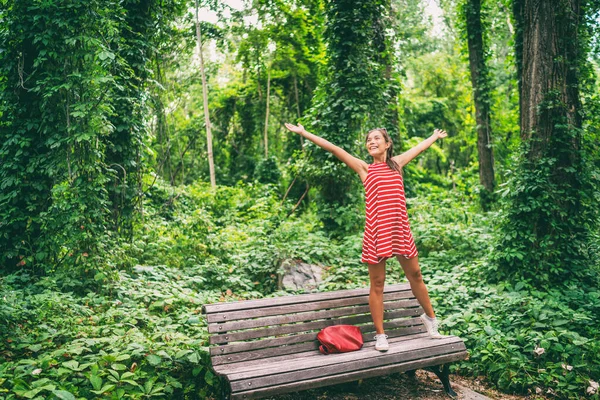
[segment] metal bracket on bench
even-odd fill
[[[426,368],[435,373],[442,383],[445,391],[449,396],[453,398],[457,398],[457,393],[451,388],[449,378],[449,364],[445,364],[441,367],[437,366]]]

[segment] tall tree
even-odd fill
[[[516,44],[520,66],[520,116],[521,136],[524,146],[518,170],[512,178],[506,193],[508,204],[496,255],[499,277],[525,277],[538,284],[550,282],[561,283],[574,278],[582,279],[588,273],[591,261],[590,236],[595,229],[598,213],[594,198],[594,188],[585,140],[584,110],[581,99],[582,76],[589,46],[589,35],[583,35],[591,13],[597,12],[597,3],[577,0],[565,0],[550,2],[531,0],[514,0],[515,19],[521,42]]]
[[[0,32],[3,50],[0,54],[0,229],[0,268],[32,268],[38,272],[50,272],[67,266],[72,273],[89,274],[108,265],[105,250],[119,224],[114,217],[126,208],[131,213],[139,151],[144,122],[140,114],[144,101],[143,84],[149,72],[146,68],[149,25],[159,32],[172,2],[92,0],[44,1],[7,1],[8,8],[3,11]],[[111,209],[112,194],[126,199],[112,201],[121,211]]]
[[[208,104],[208,90],[204,63],[201,28],[198,15],[199,11],[199,4],[198,0],[195,0],[195,21],[197,45],[199,56],[202,81],[203,105],[205,122],[205,126],[207,138],[207,148],[209,167],[210,182],[212,187],[216,187],[216,180],[215,175],[213,154],[212,137],[211,127]]]
[[[356,141],[363,142],[366,132],[371,128],[383,126],[393,129],[389,123],[395,114],[389,112],[390,103],[398,102],[391,90],[389,69],[391,53],[389,41],[381,27],[388,21],[391,4],[389,0],[343,0],[325,2],[327,24],[324,36],[328,44],[329,58],[327,64],[328,73],[318,88],[314,98],[308,128],[327,139],[353,153],[364,150],[355,146]],[[320,188],[320,216],[328,229],[340,232],[357,230],[360,226],[359,214],[356,209],[359,197],[358,183],[354,174],[336,161],[330,153],[315,152],[314,156],[317,161],[308,172],[314,185]]]
[[[482,21],[482,0],[465,0],[463,7],[463,17],[465,21],[471,79],[476,115],[477,145],[479,164],[479,174],[480,182],[487,193],[482,199],[482,203],[485,207],[495,187],[494,164],[494,159],[492,143],[490,81],[486,63],[487,51],[484,39],[484,27]]]

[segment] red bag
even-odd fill
[[[319,349],[322,354],[340,353],[354,351],[361,349],[363,345],[363,338],[359,327],[348,325],[336,325],[323,328],[317,335],[317,339],[321,344]]]

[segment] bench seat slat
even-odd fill
[[[319,300],[298,304],[278,306],[267,306],[239,311],[226,311],[213,313],[206,315],[206,319],[209,324],[213,323],[217,323],[261,317],[290,314],[298,312],[302,312],[318,310],[322,310],[326,308],[334,308],[355,305],[368,304],[368,293],[358,296],[333,299]],[[407,299],[414,298],[413,293],[410,290],[406,291],[393,292],[384,294],[384,302],[395,300]]]
[[[209,342],[211,344],[225,343],[264,337],[281,335],[298,332],[305,332],[313,330],[321,329],[328,326],[335,325],[346,324],[355,325],[363,323],[367,323],[372,320],[371,315],[364,315],[347,317],[287,325],[283,325],[267,328],[230,333],[218,334],[210,337]],[[406,309],[397,311],[393,311],[384,313],[384,318],[388,319],[404,317],[412,317],[420,315],[423,311],[420,307],[418,308]]]
[[[257,365],[261,363],[277,361],[281,359],[290,359],[292,353],[294,359],[309,355],[320,354],[317,350],[319,346],[319,342],[315,339],[308,342],[287,346],[262,349],[255,351],[250,351],[223,356],[215,356],[211,359],[216,371],[219,372],[217,367],[223,364],[225,372],[227,367],[231,366],[236,369],[240,368],[240,364],[249,365]],[[410,327],[398,331],[394,338],[400,338],[410,336],[414,336],[423,332],[422,327]],[[372,341],[363,335],[363,340],[365,344]],[[390,343],[392,343],[392,337],[389,333]],[[254,362],[250,364],[253,359]]]
[[[467,351],[456,353],[422,359],[375,368],[357,371],[330,376],[312,379],[254,390],[249,390],[242,392],[232,393],[231,400],[250,400],[279,394],[316,388],[364,379],[408,371],[426,367],[448,363],[464,359],[467,357]]]
[[[387,359],[396,354],[403,354],[410,351],[422,348],[439,347],[447,344],[453,346],[458,349],[459,344],[465,347],[459,337],[452,336],[441,339],[422,338],[424,337],[410,339],[396,343],[395,346],[390,346],[390,350],[384,354],[369,347],[353,352],[336,354],[332,354],[327,356],[302,358],[295,362],[283,361],[276,363],[269,363],[267,368],[254,369],[242,372],[227,373],[227,378],[233,386],[234,381],[286,373],[296,371],[306,371],[313,368],[351,363],[357,360],[372,359]]]
[[[233,343],[221,345],[217,347],[212,347],[209,349],[211,356],[221,355],[225,355],[271,347],[291,345],[308,341],[316,341],[317,332],[309,332],[311,333],[298,334],[277,338],[265,339],[258,341]],[[392,325],[391,323],[383,323],[387,334],[391,337],[395,334],[393,329],[404,328],[415,326],[422,328],[422,321],[418,318],[411,318],[397,321]],[[363,334],[374,332],[375,330],[374,326],[372,324],[360,326]]]
[[[346,362],[319,366],[318,364],[312,367],[285,373],[276,373],[277,369],[269,369],[270,373],[260,377],[235,381],[231,381],[231,387],[233,392],[246,390],[250,387],[258,388],[294,382],[301,380],[333,375],[344,372],[349,372],[379,367],[392,364],[441,355],[456,353],[465,350],[463,346],[460,350],[457,345],[446,344],[437,346],[421,347],[408,351],[397,353],[388,353],[377,355],[376,357],[360,358],[356,358]],[[378,352],[371,347],[368,352],[373,353]]]
[[[230,331],[292,323],[306,321],[311,321],[329,318],[346,316],[359,314],[370,313],[370,309],[368,303],[365,305],[328,309],[326,305],[319,309],[323,311],[312,311],[261,318],[215,324],[209,324],[208,329],[209,333],[229,332]],[[416,299],[412,300],[401,300],[384,303],[384,310],[391,310],[413,308],[419,307],[419,302]]]
[[[248,370],[264,368],[274,362],[286,360],[290,360],[290,355],[283,355],[272,356],[267,359],[257,359],[246,361],[241,361],[230,364],[215,365],[214,370],[220,375],[225,375],[233,373],[242,372]],[[428,337],[428,334],[418,330],[415,326],[398,332],[398,336],[393,336],[389,335],[389,345],[410,339]],[[305,343],[306,345],[311,344],[314,348],[294,354],[293,358],[294,362],[298,359],[308,357],[324,357],[318,350],[318,342],[315,341],[311,343]],[[363,348],[373,347],[375,342],[372,335],[370,340],[364,340],[364,344]],[[411,331],[409,332],[401,332],[403,331]]]
[[[292,296],[285,296],[262,299],[210,304],[204,305],[202,309],[204,313],[209,314],[226,311],[231,311],[253,309],[258,308],[311,302],[330,299],[335,299],[368,295],[370,289],[366,288],[355,289],[316,293],[317,294],[308,294]],[[389,293],[403,291],[410,291],[410,285],[406,283],[401,284],[389,285],[385,287],[385,293]]]

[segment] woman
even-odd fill
[[[297,126],[287,123],[285,128],[306,138],[325,150],[330,152],[358,174],[365,188],[366,200],[366,220],[361,261],[368,264],[370,283],[369,305],[376,332],[376,350],[387,351],[389,346],[383,327],[383,315],[384,311],[383,298],[386,259],[396,256],[403,269],[413,292],[425,312],[420,317],[432,338],[442,338],[438,331],[438,322],[431,304],[427,289],[423,281],[418,261],[418,254],[410,228],[406,210],[406,206],[401,169],[409,162],[439,139],[447,137],[447,132],[437,129],[429,138],[402,154],[393,157],[393,144],[389,135],[384,128],[377,128],[368,132],[366,139],[366,146],[374,162],[369,164],[351,155],[341,148],[320,137],[306,131],[302,125]]]

